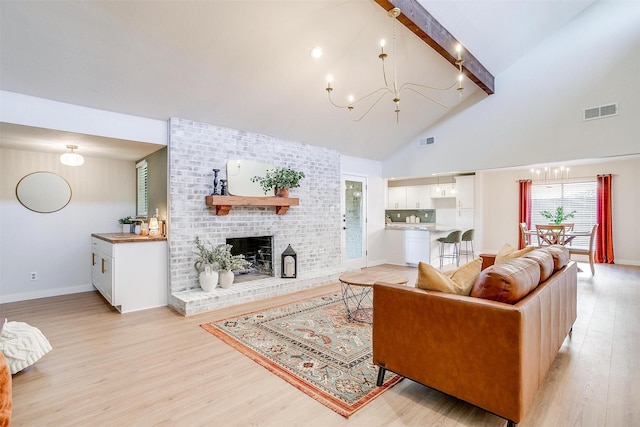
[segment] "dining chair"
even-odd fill
[[[545,246],[556,245],[554,244],[565,245],[565,225],[541,225],[537,224],[536,228],[538,240],[538,244],[540,247]]]
[[[530,237],[531,236],[526,233],[529,231],[526,222],[521,222],[519,224],[522,240],[524,242],[525,246],[527,246],[531,244]]]
[[[589,262],[592,274],[593,276],[595,273],[594,262],[595,240],[596,232],[599,225],[595,224],[592,229],[590,237],[589,246],[588,248],[570,246],[569,249],[570,254],[588,255],[589,259]]]

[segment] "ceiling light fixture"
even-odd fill
[[[456,81],[448,87],[442,88],[408,82],[398,86],[397,75],[396,23],[397,18],[401,13],[400,8],[394,8],[387,12],[389,16],[394,19],[393,29],[394,52],[396,56],[394,59],[394,72],[392,84],[390,85],[387,79],[387,74],[385,68],[385,59],[388,55],[384,52],[385,41],[381,40],[381,52],[378,56],[382,62],[382,71],[384,82],[384,87],[379,88],[360,98],[356,99],[352,96],[349,96],[347,105],[340,105],[335,103],[331,97],[331,93],[334,89],[331,85],[333,81],[332,76],[328,76],[328,80],[326,89],[330,103],[337,108],[344,108],[348,109],[350,113],[355,109],[356,104],[374,95],[379,95],[377,99],[367,108],[361,116],[351,120],[358,121],[365,117],[382,98],[387,94],[391,94],[395,105],[396,121],[399,122],[400,102],[400,94],[405,89],[416,93],[445,108],[452,108],[452,106],[447,105],[420,91],[419,89],[424,89],[442,91],[448,91],[456,86],[461,100],[463,88],[462,84],[463,78],[462,65],[464,61],[461,56],[462,47],[459,43],[456,47],[457,57],[455,64],[459,71]]]
[[[84,160],[83,156],[74,152],[74,150],[78,149],[78,146],[74,145],[65,145],[72,152],[62,154],[60,157],[60,162],[65,165],[70,166],[79,166],[83,164]]]
[[[310,56],[315,59],[321,58],[324,52],[322,47],[318,46],[315,46],[310,52]]]

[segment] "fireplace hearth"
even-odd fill
[[[236,255],[242,254],[250,264],[245,270],[241,270],[235,271],[236,276],[234,281],[237,283],[267,278],[274,276],[273,261],[273,236],[262,236],[258,237],[227,238],[226,243],[232,245],[231,254]]]

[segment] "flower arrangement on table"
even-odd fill
[[[558,206],[554,214],[548,211],[544,211],[540,212],[542,216],[551,221],[556,225],[561,225],[563,221],[568,219],[573,218],[576,212],[575,210],[569,213],[565,213],[563,206]]]

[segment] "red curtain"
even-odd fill
[[[531,192],[532,180],[519,180],[519,200],[518,233],[519,237],[518,242],[518,248],[521,249],[525,247],[526,243],[523,239],[519,224],[523,222],[527,223],[527,229],[531,228]]]
[[[614,258],[612,223],[611,192],[612,178],[611,174],[597,176],[597,221],[599,225],[596,234],[596,248],[594,260],[598,263],[603,263],[614,264]]]

